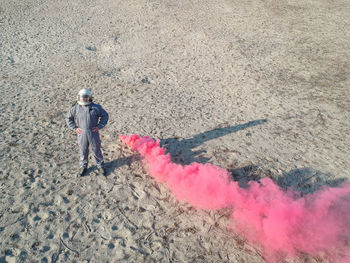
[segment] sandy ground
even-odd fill
[[[184,164],[194,161],[213,163],[232,171],[234,178],[244,185],[249,180],[270,175],[282,188],[293,187],[305,193],[313,192],[323,185],[338,185],[350,176],[350,90],[350,4],[348,0],[267,1],[205,0],[200,1],[180,0],[81,1],[27,0],[16,1],[2,0],[0,4],[0,116],[1,120],[0,163],[0,262],[264,262],[260,252],[245,242],[244,238],[226,231],[227,211],[212,212],[195,210],[188,205],[175,201],[164,185],[157,185],[145,172],[138,157],[116,140],[119,134],[136,133],[162,139],[162,143],[173,155],[173,161]],[[91,88],[95,98],[110,114],[110,122],[101,133],[108,174],[107,178],[95,175],[93,159],[88,177],[74,178],[78,168],[78,150],[75,136],[65,125],[64,117],[81,88]],[[306,256],[289,262],[322,262],[322,260]]]

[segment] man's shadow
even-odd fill
[[[193,162],[206,163],[209,159],[200,155],[206,151],[202,150],[194,151],[191,149],[193,149],[199,146],[205,142],[214,139],[233,133],[235,133],[245,129],[266,123],[268,119],[260,119],[237,125],[213,129],[196,135],[189,139],[181,139],[177,137],[165,139],[161,140],[160,143],[162,147],[166,148],[167,152],[170,153],[173,162],[182,164],[186,165]]]
[[[209,160],[206,158],[196,156],[205,151],[197,151],[193,152],[192,149],[199,146],[203,143],[207,141],[221,137],[228,134],[237,132],[247,128],[262,124],[268,121],[265,119],[261,119],[233,126],[218,128],[195,135],[193,138],[179,140],[179,138],[175,138],[163,139],[160,143],[162,147],[166,148],[171,155],[172,161],[176,163],[187,164],[194,162],[199,162],[204,163]],[[137,154],[127,157],[123,157],[106,163],[105,165],[107,173],[107,176],[114,172],[114,170],[124,165],[130,165],[134,161],[140,159],[138,155]],[[97,168],[91,167],[87,171],[86,175],[94,171]]]
[[[282,175],[273,175],[270,171],[264,170],[253,164],[248,166],[227,169],[232,175],[232,179],[238,182],[240,187],[247,188],[250,181],[258,181],[267,176],[283,189],[288,189],[292,188],[304,195],[315,191],[326,185],[335,187],[346,181],[346,178],[336,178],[328,173],[322,173],[321,171],[308,167],[292,170],[288,172],[284,171]],[[196,135],[188,139],[181,139],[177,137],[160,140],[161,147],[164,147],[171,156],[173,162],[185,165],[192,163],[192,162],[207,163],[209,159],[200,155],[206,150],[193,151],[193,149],[199,146],[205,142],[214,139],[249,128],[266,123],[268,119],[260,119],[237,125],[213,129]],[[124,165],[129,165],[136,160],[140,160],[139,154],[136,154],[131,156],[119,158],[110,162],[106,163],[107,175],[111,174],[116,169]]]

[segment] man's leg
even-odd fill
[[[78,141],[80,156],[80,167],[82,174],[84,173],[88,165],[89,146],[89,141],[86,133],[81,133],[83,134],[78,135]]]
[[[105,173],[104,166],[104,161],[101,149],[101,143],[100,139],[99,134],[98,132],[92,132],[91,135],[91,141],[90,143],[92,152],[96,161],[98,169],[101,169],[102,173]]]

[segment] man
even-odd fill
[[[66,116],[66,122],[70,129],[76,132],[77,136],[80,153],[80,167],[78,176],[83,176],[87,169],[88,163],[89,145],[96,160],[96,161],[100,174],[105,176],[106,172],[104,166],[104,162],[101,150],[101,144],[99,132],[107,123],[109,118],[108,114],[100,105],[93,103],[90,90],[86,89],[83,89],[79,91],[77,99],[77,104],[73,106]]]

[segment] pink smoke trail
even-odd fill
[[[149,137],[139,137],[136,133],[129,136],[120,135],[120,140],[142,156],[151,176],[155,178],[157,182],[165,182],[169,188],[178,200],[185,200],[196,208],[213,210],[228,207],[232,208],[231,222],[230,226],[238,233],[244,235],[251,244],[260,244],[267,261],[274,262],[281,258],[295,257],[304,253],[316,256],[325,256],[333,262],[350,262],[349,244],[350,240],[350,184],[343,184],[340,188],[325,187],[314,193],[301,197],[295,192],[282,190],[269,178],[262,179],[258,182],[250,182],[247,189],[240,188],[237,182],[230,180],[229,172],[219,167],[209,164],[193,163],[185,166],[172,163],[169,154],[165,154],[165,149],[161,148],[159,140],[155,141]]]

